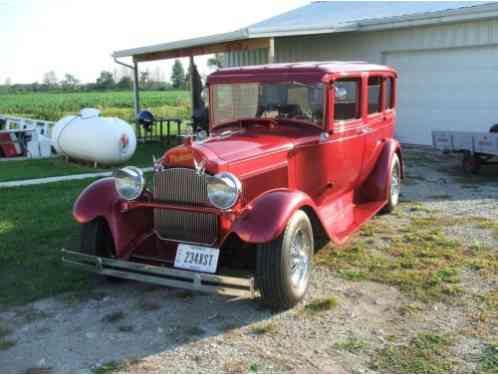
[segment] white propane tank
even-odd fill
[[[52,143],[58,154],[64,155],[74,159],[87,161],[110,165],[122,163],[130,159],[135,152],[137,143],[135,133],[132,127],[126,122],[117,118],[112,118],[100,117],[100,111],[92,108],[81,109],[79,116],[67,116],[58,121],[54,126],[52,130]]]

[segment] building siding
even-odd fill
[[[308,36],[300,36],[279,38],[275,39],[275,52],[276,62],[292,62],[320,60],[363,60],[373,63],[385,63],[384,54],[388,52],[480,46],[498,44],[498,19],[482,21],[465,22],[379,31],[365,32],[349,32]],[[237,52],[225,54],[223,60],[224,66],[231,67],[267,63],[267,49],[259,49],[252,51]]]

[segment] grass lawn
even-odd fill
[[[36,186],[2,189],[0,193],[0,284],[2,288],[0,295],[0,305],[21,304],[69,290],[90,288],[90,278],[84,273],[62,266],[60,251],[72,238],[77,238],[79,230],[78,225],[73,219],[71,213],[73,202],[84,187],[94,180],[85,180],[62,182]]]
[[[85,179],[14,188],[5,188],[0,190],[0,284],[2,288],[0,295],[0,311],[3,306],[24,304],[42,298],[68,291],[76,291],[84,294],[96,285],[96,276],[63,265],[61,261],[61,247],[78,250],[80,226],[72,217],[72,206],[81,191],[96,179]],[[152,173],[146,173],[146,178],[150,183]]]
[[[95,168],[74,163],[67,163],[61,158],[53,158],[51,159],[30,160],[10,161],[0,162],[0,182],[37,178],[59,176],[84,173],[92,173],[104,171],[110,171],[115,167],[101,168]],[[125,165],[133,165],[141,167],[147,167],[152,166],[152,156],[161,157],[164,152],[171,146],[163,145],[157,142],[149,143],[139,144],[134,155]]]

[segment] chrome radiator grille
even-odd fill
[[[207,190],[207,176],[203,174],[199,175],[193,170],[185,168],[171,168],[154,174],[154,199],[161,201],[175,203],[183,203],[191,205],[209,205]]]
[[[195,212],[188,212],[160,209],[156,208],[154,211],[154,222],[156,231],[162,239],[199,243],[212,244],[217,241],[218,233],[218,225],[217,216],[212,214]]]
[[[188,212],[168,209],[154,208],[154,227],[159,236],[164,239],[188,242],[212,244],[218,239],[218,217],[214,214],[199,212]],[[202,206],[209,205],[207,194],[207,175],[199,175],[193,170],[185,168],[171,168],[154,174],[154,199],[165,203],[186,204],[194,206]]]

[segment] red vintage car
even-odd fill
[[[115,172],[113,177],[98,180],[84,190],[74,204],[74,217],[82,226],[81,250],[77,252],[66,251],[65,260],[111,277],[120,277],[171,286],[239,296],[260,296],[263,303],[277,309],[289,308],[301,300],[308,288],[317,238],[324,233],[334,244],[341,245],[370,218],[381,210],[390,212],[398,203],[403,167],[400,143],[394,138],[397,72],[388,67],[357,62],[323,62],[317,63],[277,64],[219,70],[208,77],[210,136],[187,138],[182,145],[169,150],[155,163],[152,181],[148,187],[141,171],[133,166]]]

